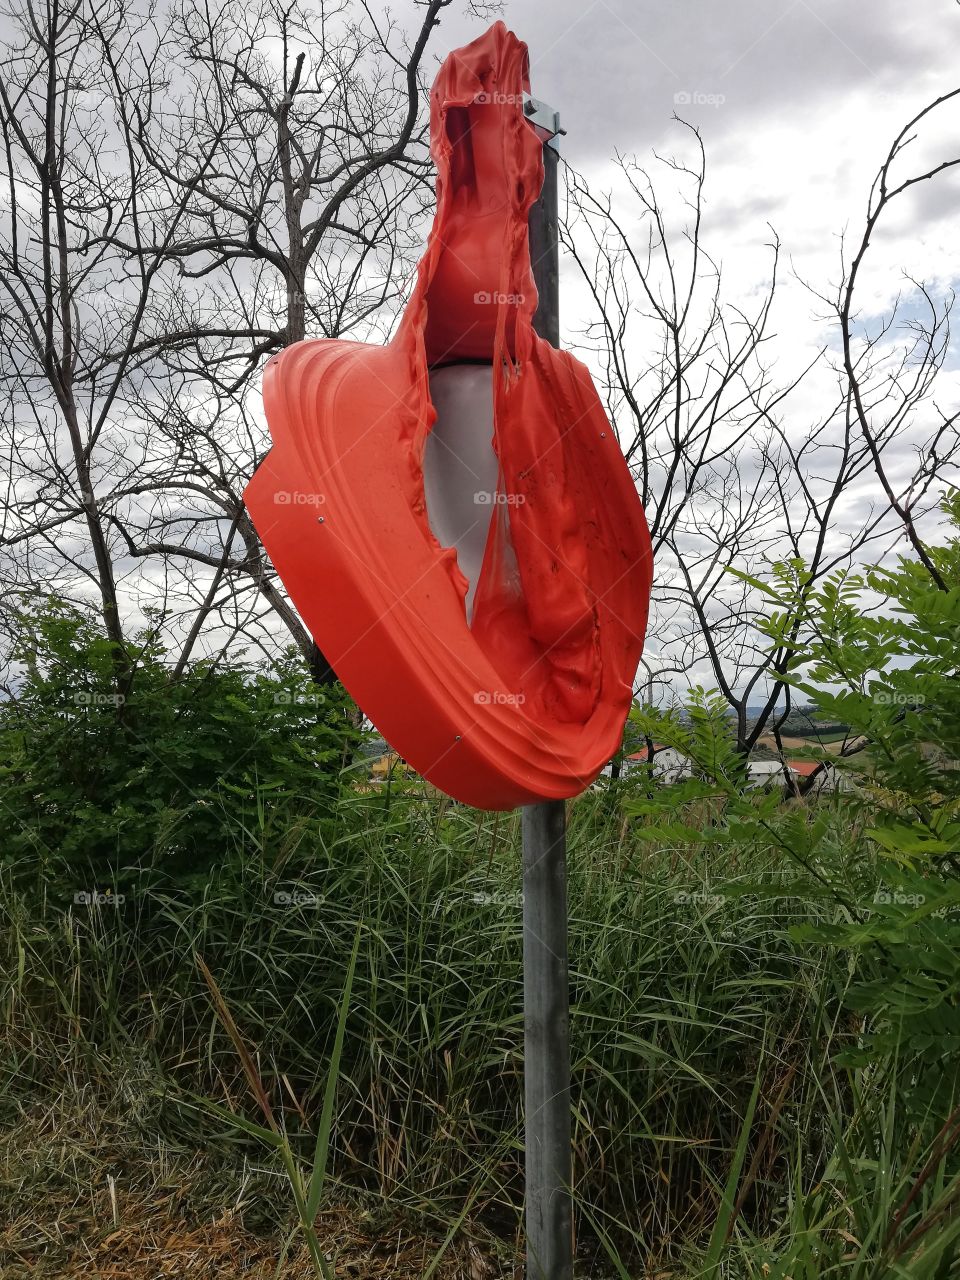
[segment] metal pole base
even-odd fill
[[[525,807],[522,812],[523,865],[523,938],[524,980],[527,1280],[572,1280],[573,1254],[570,1188],[572,1180],[566,878],[565,805],[561,800]]]

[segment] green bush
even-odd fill
[[[801,672],[790,679],[793,686],[816,698],[826,717],[842,718],[850,727],[850,753],[832,763],[851,789],[844,794],[846,812],[878,854],[881,883],[871,900],[856,903],[849,918],[817,932],[817,938],[870,958],[869,977],[851,992],[851,1005],[867,1019],[861,1043],[851,1061],[866,1062],[878,1054],[899,1054],[914,1075],[911,1093],[919,1109],[944,1115],[960,1098],[957,1064],[960,1053],[960,536],[929,552],[945,587],[937,586],[921,563],[903,556],[893,569],[876,568],[863,575],[838,574],[805,594],[802,569],[790,564],[777,569],[778,608],[765,628],[775,644],[784,639],[786,614],[801,613],[806,634]],[[955,528],[960,524],[960,493],[945,504]]]
[[[55,602],[25,618],[14,652],[14,694],[0,705],[0,786],[4,804],[0,848],[3,858],[36,868],[42,880],[50,869],[69,867],[78,888],[117,886],[144,868],[180,879],[207,871],[266,821],[287,832],[300,820],[322,817],[337,795],[344,755],[356,738],[350,706],[341,688],[316,689],[292,655],[261,669],[199,660],[174,677],[159,641],[147,633],[121,655],[80,612],[62,603]]]
[[[773,565],[769,581],[750,580],[771,602],[763,630],[773,650],[792,647],[796,662],[784,681],[816,703],[824,720],[849,725],[849,739],[840,758],[811,746],[804,753],[832,770],[842,785],[799,801],[746,789],[721,698],[695,689],[686,714],[639,711],[633,715],[644,732],[679,748],[693,761],[695,778],[629,801],[651,842],[694,842],[706,850],[727,846],[754,867],[777,851],[784,873],[773,879],[753,874],[713,890],[751,902],[775,902],[816,891],[828,908],[826,918],[796,922],[789,933],[797,946],[826,946],[836,957],[836,974],[848,977],[839,989],[856,1034],[833,1050],[834,1065],[850,1073],[850,1106],[834,1118],[833,1155],[808,1183],[798,1182],[778,1249],[760,1242],[745,1254],[767,1275],[803,1280],[821,1275],[947,1277],[960,1258],[960,882],[960,538],[955,533],[944,546],[928,548],[940,582],[919,562],[902,556],[895,566],[813,582],[797,560]],[[955,530],[960,526],[960,494],[944,504]]]
[[[26,902],[5,885],[0,893],[0,1008],[8,1013],[18,1081],[43,1082],[58,1061],[149,1053],[168,1086],[167,1123],[174,1132],[222,1137],[227,1123],[205,1120],[198,1093],[259,1119],[234,1047],[218,1021],[193,956],[202,956],[255,1059],[273,1105],[302,1158],[310,1159],[353,939],[362,936],[346,1033],[333,1137],[332,1177],[439,1223],[453,1222],[466,1205],[509,1238],[516,1231],[522,1207],[522,912],[518,815],[482,814],[430,797],[343,792],[334,821],[285,846],[252,843],[210,874],[202,888],[130,891],[122,908]],[[572,1057],[578,1222],[585,1243],[602,1231],[627,1257],[668,1253],[709,1231],[751,1091],[759,1073],[765,1118],[779,1096],[814,1117],[805,1129],[805,1156],[822,1167],[830,1131],[815,1111],[823,1088],[839,1093],[825,1046],[847,1042],[847,1029],[833,1025],[837,999],[823,946],[793,944],[789,926],[824,914],[821,901],[713,901],[703,886],[728,878],[735,858],[727,848],[646,850],[598,792],[572,806],[569,836]],[[763,1177],[752,1179],[743,1210],[757,1230],[778,1212],[779,1191]]]
[[[851,788],[799,796],[749,789],[723,700],[699,689],[683,714],[636,713],[630,731],[679,747],[694,761],[695,778],[664,787],[643,771],[599,785],[570,807],[569,862],[576,1215],[581,1258],[591,1249],[622,1278],[668,1263],[675,1275],[786,1280],[946,1280],[957,1273],[960,1220],[958,1033],[960,870],[960,537],[932,551],[946,591],[913,562],[810,584],[800,564],[775,565],[768,583],[770,645],[796,644],[793,685],[852,733],[839,769]],[[511,1239],[522,1204],[522,1002],[520,867],[517,816],[480,814],[411,785],[376,791],[341,770],[347,704],[317,706],[293,663],[266,672],[198,666],[173,681],[158,649],[142,642],[128,700],[115,704],[85,695],[116,690],[116,655],[73,613],[57,605],[38,619],[21,653],[23,680],[0,718],[3,766],[15,816],[3,834],[9,862],[0,894],[0,985],[5,1073],[17,1091],[38,1091],[66,1065],[85,1075],[140,1054],[164,1099],[160,1123],[189,1141],[238,1140],[257,1112],[195,960],[203,957],[295,1150],[309,1160],[354,939],[360,938],[332,1133],[331,1178],[440,1223],[459,1224],[468,1208]],[[68,894],[25,892],[23,875],[69,886],[92,849],[103,866],[149,864],[177,874],[131,884],[123,903],[75,904]],[[222,1104],[215,1121],[202,1096]]]

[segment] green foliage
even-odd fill
[[[0,784],[5,802],[0,857],[17,860],[29,854],[34,868],[70,866],[77,890],[116,886],[145,865],[179,878],[202,872],[225,857],[238,841],[269,826],[288,833],[297,820],[320,819],[336,795],[344,750],[356,738],[343,690],[318,690],[290,654],[270,669],[252,669],[204,661],[194,663],[174,678],[156,639],[145,633],[118,661],[112,646],[80,612],[56,601],[26,619],[13,656],[19,673],[13,696],[0,705]]]
[[[789,931],[797,944],[828,947],[851,973],[842,1001],[855,1019],[856,1036],[835,1050],[834,1060],[869,1098],[871,1086],[886,1080],[890,1095],[881,1112],[875,1103],[836,1128],[834,1157],[815,1190],[799,1188],[781,1249],[752,1252],[760,1275],[808,1277],[844,1270],[857,1277],[954,1275],[959,1232],[945,1229],[960,1198],[960,733],[960,538],[956,534],[930,554],[948,589],[942,590],[920,564],[904,556],[896,564],[812,582],[800,561],[779,563],[759,586],[771,609],[762,629],[773,651],[789,648],[794,658],[784,682],[816,708],[819,723],[847,725],[847,741],[839,757],[811,744],[805,755],[830,766],[842,789],[809,794],[803,803],[745,787],[723,701],[703,689],[691,692],[687,713],[634,712],[645,734],[676,747],[693,763],[693,779],[636,794],[627,807],[643,825],[641,838],[679,850],[727,847],[752,866],[748,874],[703,886],[714,899],[774,903],[818,893],[825,916],[796,922]],[[785,873],[773,879],[756,875],[756,866],[777,853]],[[832,1231],[848,1231],[854,1251],[832,1248]],[[960,497],[952,495],[944,506],[955,528],[960,524]]]
[[[695,777],[712,782],[722,791],[733,791],[745,781],[745,761],[736,748],[728,706],[720,693],[696,687],[691,690],[683,713],[677,707],[663,711],[650,707],[633,707],[628,720],[645,738],[652,738],[666,746],[674,747],[692,764]]]
[[[799,563],[775,566],[767,583],[769,644],[794,646],[789,682],[823,722],[851,726],[839,771],[849,789],[796,796],[749,787],[723,700],[695,689],[684,713],[635,708],[626,737],[673,745],[693,762],[693,777],[666,787],[642,770],[585,794],[569,811],[570,915],[576,1206],[581,1247],[591,1242],[621,1278],[663,1265],[684,1276],[947,1280],[960,1268],[960,1024],[958,826],[960,738],[960,537],[932,552],[950,590],[940,591],[913,562],[812,583]],[[477,814],[409,784],[382,791],[352,784],[340,768],[345,710],[311,703],[312,690],[291,662],[268,672],[197,666],[173,681],[160,651],[145,638],[130,656],[134,677],[119,703],[116,655],[72,613],[58,606],[38,618],[21,650],[17,697],[0,711],[0,756],[15,814],[2,839],[35,873],[40,838],[46,884],[75,875],[98,831],[102,864],[153,858],[162,868],[205,867],[202,877],[130,886],[126,910],[25,893],[9,871],[0,898],[0,992],[6,1075],[20,1090],[51,1075],[51,1061],[93,1071],[131,1052],[148,1055],[170,1128],[269,1141],[288,1173],[304,1228],[323,1186],[356,1186],[444,1224],[448,1240],[474,1212],[511,1238],[522,1206],[521,912],[517,816]],[[201,956],[219,1004],[213,1009],[192,957]],[[97,820],[74,832],[72,818],[93,812]],[[183,785],[165,782],[181,755]]]
[[[849,788],[801,810],[743,790],[730,730],[719,697],[694,689],[686,721],[676,713],[638,712],[646,731],[679,748],[691,760],[700,781],[666,789],[633,804],[633,811],[649,816],[658,809],[667,820],[650,828],[661,838],[686,834],[697,841],[735,841],[777,849],[823,883],[839,908],[835,923],[809,927],[797,936],[841,946],[863,962],[849,1003],[867,1019],[863,1036],[847,1060],[866,1063],[872,1055],[897,1052],[916,1070],[919,1059],[929,1068],[917,1082],[917,1105],[927,1108],[930,1088],[943,1089],[949,1099],[958,1091],[954,1064],[960,1039],[960,687],[960,537],[931,552],[949,590],[941,590],[919,563],[903,557],[894,568],[875,568],[862,575],[842,572],[814,585],[796,560],[773,565],[770,582],[759,584],[773,607],[763,627],[773,649],[791,646],[797,659],[784,681],[818,707],[823,720],[850,726],[846,753],[838,757],[816,748],[807,753],[832,767]],[[845,828],[856,832],[859,859],[879,868],[879,882],[868,886],[850,870],[838,877],[830,852],[841,844]],[[685,805],[710,797],[716,802],[710,823],[684,819]],[[954,495],[945,506],[955,523],[960,516],[960,500]]]
[[[852,920],[837,923],[828,940],[870,960],[850,1002],[868,1021],[856,1059],[864,1062],[877,1053],[901,1053],[916,1074],[916,1105],[929,1107],[932,1092],[944,1092],[944,1106],[959,1092],[955,1065],[960,1044],[960,613],[960,537],[931,552],[948,590],[939,590],[921,564],[904,557],[894,568],[875,568],[862,575],[839,573],[811,589],[795,566],[779,566],[776,577],[777,609],[765,628],[773,644],[785,643],[791,615],[802,618],[804,639],[801,662],[789,683],[818,702],[823,714],[845,720],[851,731],[850,753],[835,766],[856,788],[845,794],[846,807],[880,855],[881,882],[871,902],[860,902]],[[960,517],[960,499],[955,494],[945,506],[955,525]]]
[[[346,984],[339,1003],[335,1038],[325,1086],[323,1106],[312,1161],[308,1172],[298,1159],[287,1133],[279,1126],[255,1061],[243,1040],[215,979],[199,956],[197,961],[208,987],[218,1019],[235,1047],[249,1088],[260,1108],[268,1127],[252,1122],[208,1101],[207,1106],[230,1125],[258,1139],[268,1149],[279,1153],[297,1213],[299,1228],[303,1235],[317,1280],[333,1280],[334,1269],[324,1255],[316,1229],[316,1218],[321,1204],[328,1171],[329,1138],[339,1079],[340,1066],[352,988],[361,937],[359,925],[347,969]]]
[[[332,823],[285,849],[248,847],[213,872],[202,889],[130,891],[125,912],[28,901],[3,884],[0,896],[0,1005],[9,1037],[8,1061],[18,1083],[48,1076],[52,1062],[134,1052],[149,1054],[168,1083],[167,1124],[195,1143],[197,1123],[221,1138],[227,1119],[197,1121],[197,1093],[267,1129],[192,956],[201,956],[255,1061],[273,1112],[300,1165],[309,1166],[320,1132],[330,1131],[328,1186],[356,1185],[440,1222],[456,1220],[467,1203],[512,1237],[522,1206],[522,971],[519,815],[480,814],[437,798],[395,795],[388,811],[382,793],[342,792]],[[762,1064],[764,1108],[782,1087],[783,1062],[797,1062],[791,1097],[800,1107],[814,1085],[800,1064],[823,1038],[846,1040],[822,1009],[830,984],[824,947],[791,943],[789,926],[822,913],[820,902],[703,902],[702,877],[723,879],[730,853],[719,846],[695,861],[649,850],[623,835],[621,818],[594,792],[572,806],[570,817],[571,1018],[578,1211],[632,1255],[661,1249],[660,1229],[646,1227],[637,1206],[649,1205],[659,1221],[676,1221],[678,1236],[709,1237],[767,1041],[779,1045],[779,1056]],[[331,1122],[326,1126],[328,1083],[359,922],[363,925]],[[775,1193],[756,1185],[746,1213],[757,1226],[776,1206]],[[822,1159],[823,1123],[808,1132],[810,1159]]]

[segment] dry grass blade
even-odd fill
[[[252,1092],[270,1128],[276,1133],[280,1132],[267,1095],[255,1063],[239,1031],[214,977],[200,955],[195,952],[195,961],[207,984],[216,1013],[233,1044]]]

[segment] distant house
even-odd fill
[[[818,762],[803,760],[759,759],[750,759],[747,763],[748,786],[755,787],[774,785],[787,785],[788,781],[798,785],[802,779],[811,777],[819,767]],[[835,785],[833,769],[829,766],[818,775],[814,784],[814,790],[822,790],[825,786]]]
[[[850,775],[839,770],[831,763],[826,763],[815,779],[812,789],[816,792],[827,790],[849,791],[856,789],[856,782]],[[793,776],[799,779],[812,777],[820,766],[818,761],[787,760],[787,764]]]
[[[780,759],[748,759],[746,766],[747,782],[748,787],[759,787],[774,784],[786,784],[786,778],[784,764]]]
[[[621,764],[621,776],[626,777],[636,772],[652,761],[653,767],[651,771],[653,777],[662,782],[674,782],[692,776],[692,764],[674,748],[655,742],[650,750],[645,749],[629,753],[623,757]],[[608,777],[612,776],[612,762],[606,765],[602,771],[602,776]]]
[[[796,780],[811,778],[817,771],[820,766],[818,761],[804,760],[787,760],[786,765],[792,777]],[[826,774],[831,773],[832,769],[828,766],[817,775],[815,786],[820,790],[825,783]]]
[[[624,775],[628,774],[648,764],[652,764],[651,774],[654,778],[665,783],[677,782],[692,776],[692,766],[690,761],[675,748],[654,742],[651,747],[630,754],[624,758]]]
[[[693,776],[694,768],[692,762],[675,748],[659,743],[653,743],[651,747],[627,754],[622,761],[622,775],[626,777],[650,764],[652,778],[664,783],[675,783]],[[771,758],[749,758],[746,763],[747,788],[769,787],[786,788],[789,781],[798,784],[804,779],[812,777],[820,766],[817,761]],[[828,763],[817,774],[811,789],[815,792],[826,790],[848,790],[852,785],[845,775],[838,772],[832,764]],[[605,777],[611,777],[611,765],[607,764],[602,772]]]
[[[778,760],[749,760],[747,766],[749,785],[754,787],[775,784],[786,785],[787,781],[799,784],[805,779],[814,778],[811,789],[815,792],[838,789],[847,790],[850,785],[846,777],[840,774],[832,764],[828,763],[822,767],[819,761],[788,759],[784,761]]]

